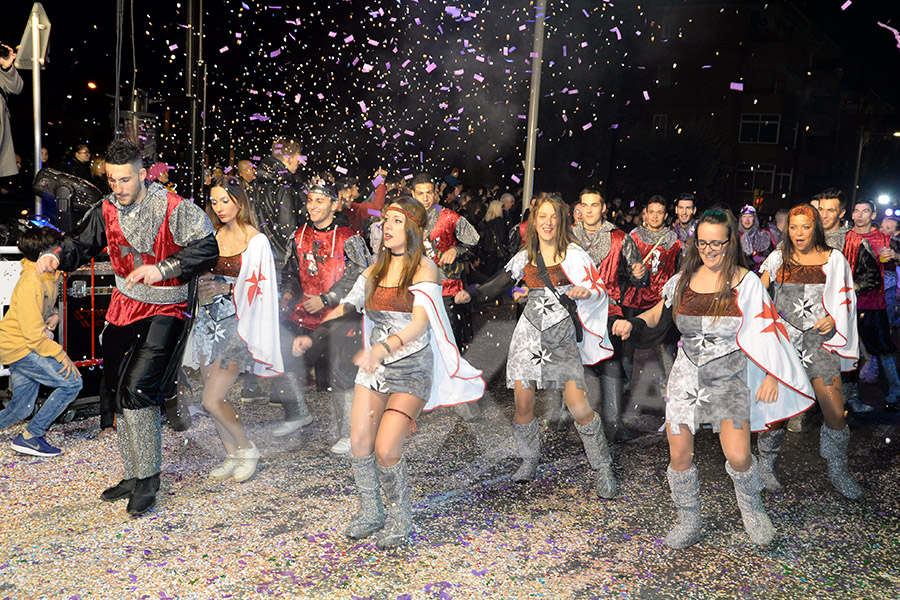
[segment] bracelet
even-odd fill
[[[386,343],[387,342],[383,340],[379,342],[384,348],[387,353],[388,357],[392,352],[390,346]]]
[[[405,344],[398,334],[391,334],[387,339],[388,341],[391,337],[395,337],[397,338],[399,343],[398,350],[404,347]]]

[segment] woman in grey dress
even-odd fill
[[[828,248],[820,215],[811,205],[802,204],[793,208],[789,214],[788,229],[781,248],[775,250],[762,265],[761,281],[768,289],[772,284],[775,306],[809,376],[825,421],[820,430],[820,455],[827,460],[829,478],[833,486],[848,499],[859,499],[863,492],[850,475],[847,464],[847,456],[850,434],[845,418],[840,371],[854,368],[858,351],[847,360],[841,361],[841,354],[854,354],[829,344],[829,338],[836,337],[842,341],[855,338],[849,328],[856,325],[850,321],[836,327],[836,320],[827,310],[830,301],[834,303],[836,316],[855,315],[855,297],[852,293],[852,280],[844,285],[850,267],[842,253]],[[758,435],[760,474],[767,491],[774,492],[783,488],[775,476],[775,464],[784,440],[784,423],[778,423]],[[828,278],[843,278],[836,285]],[[842,370],[842,362],[849,364]],[[847,292],[838,297],[842,289]]]
[[[330,317],[337,316],[350,309],[364,311],[365,348],[353,360],[359,366],[350,418],[351,465],[360,500],[360,509],[354,516],[346,532],[349,537],[359,539],[378,532],[376,543],[379,548],[396,546],[407,540],[412,529],[412,513],[407,465],[401,449],[408,433],[415,430],[415,420],[421,412],[438,406],[477,400],[484,392],[480,374],[459,357],[440,294],[439,274],[435,263],[424,254],[423,229],[426,217],[424,207],[411,197],[400,197],[383,211],[383,241],[376,262],[362,273],[349,293]],[[378,483],[388,500],[386,519]]]
[[[726,472],[732,477],[746,532],[754,543],[767,546],[774,538],[774,528],[761,504],[759,472],[750,450],[751,404],[754,400],[748,379],[748,354],[737,342],[743,319],[738,297],[744,287],[758,286],[758,296],[766,296],[756,276],[743,267],[737,223],[731,213],[711,210],[701,216],[681,269],[665,286],[661,302],[635,319],[615,321],[612,333],[627,339],[636,327],[636,336],[660,323],[665,310],[670,310],[682,335],[680,347],[667,384],[666,428],[670,454],[667,477],[680,522],[666,535],[665,545],[678,549],[687,547],[699,541],[701,530],[698,470],[693,462],[694,436],[701,425],[708,424],[718,433],[726,460]],[[755,396],[755,402],[771,403],[778,399],[778,381],[767,371]]]

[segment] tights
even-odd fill
[[[225,400],[227,394],[238,376],[237,364],[232,362],[227,370],[220,368],[218,359],[208,366],[201,366],[201,374],[205,383],[202,401],[203,406],[211,415],[220,438],[228,454],[233,455],[240,449],[249,448],[251,444],[235,410]]]
[[[375,453],[376,459],[381,466],[388,467],[397,464],[402,456],[402,447],[410,427],[425,405],[424,401],[409,394],[384,394],[356,384],[350,418],[351,432],[351,454],[356,457],[364,457]]]

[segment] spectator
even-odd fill
[[[72,156],[66,166],[66,172],[86,181],[90,181],[91,177],[91,154],[87,144],[79,143],[73,149]]]
[[[24,84],[14,65],[14,61],[17,55],[13,49],[4,45],[9,52],[6,58],[0,58],[0,178],[15,176],[19,172],[16,164],[10,122],[10,117],[7,105],[7,98],[9,94],[15,95],[20,93]]]

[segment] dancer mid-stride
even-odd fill
[[[718,433],[726,459],[725,469],[732,480],[746,531],[754,543],[767,546],[774,538],[775,530],[760,500],[761,484],[757,463],[750,450],[750,434],[807,410],[813,403],[813,391],[799,358],[760,279],[743,267],[736,220],[728,211],[708,210],[702,215],[679,272],[665,285],[660,303],[637,318],[614,322],[612,333],[627,338],[633,334],[640,338],[647,333],[646,329],[674,319],[681,333],[681,345],[667,383],[666,427],[670,453],[667,476],[679,523],[666,535],[665,544],[674,549],[686,548],[700,540],[701,516],[698,471],[693,461],[694,436],[701,425],[708,424]]]
[[[506,266],[504,271],[480,288],[475,298],[483,304],[523,278],[528,289],[527,304],[512,336],[507,364],[507,385],[515,390],[514,435],[522,463],[513,476],[514,481],[522,483],[535,479],[540,459],[540,430],[534,415],[535,388],[561,388],[566,405],[573,416],[591,468],[596,472],[595,489],[602,498],[613,498],[618,489],[600,416],[591,407],[585,395],[584,364],[595,364],[610,358],[613,352],[607,336],[607,295],[598,271],[591,258],[577,243],[569,228],[568,213],[563,202],[551,194],[536,202],[529,218],[525,246]]]
[[[364,312],[364,350],[354,359],[359,368],[351,414],[351,466],[360,499],[360,510],[354,515],[345,534],[359,540],[378,531],[376,544],[381,548],[397,546],[407,540],[412,530],[412,515],[407,462],[402,453],[403,443],[421,411],[479,400],[485,391],[481,373],[460,357],[442,300],[437,266],[425,254],[422,240],[426,212],[421,204],[409,197],[401,197],[390,204],[383,213],[383,246],[374,265],[364,271],[340,306],[329,315],[333,318],[351,307]],[[388,502],[386,519],[379,484]]]
[[[857,307],[851,268],[843,254],[828,247],[820,215],[811,205],[801,204],[790,210],[787,235],[783,236],[783,247],[776,249],[762,264],[761,281],[767,287],[774,285],[774,302],[793,345],[798,349],[802,363],[806,369],[825,419],[820,431],[820,455],[827,460],[829,478],[833,486],[848,499],[859,499],[863,492],[850,475],[847,464],[847,451],[851,435],[844,415],[844,403],[840,373],[853,371],[858,363]],[[775,464],[784,440],[783,422],[773,426],[770,431],[760,433],[757,441],[762,481],[768,491],[775,492],[782,487],[775,474]]]

